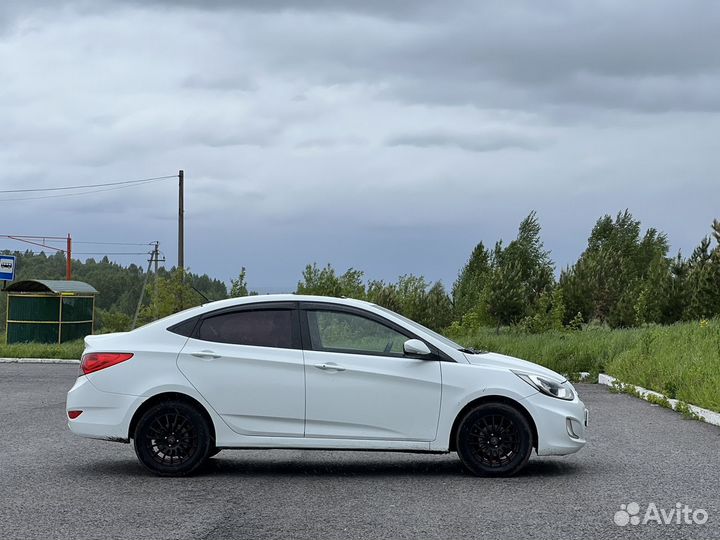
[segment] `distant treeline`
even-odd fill
[[[102,327],[104,321],[116,321],[112,329],[122,329],[124,325],[129,323],[137,305],[145,277],[145,269],[133,264],[126,266],[110,261],[107,256],[98,261],[92,258],[82,261],[73,259],[73,279],[89,283],[101,293],[96,296],[96,326]],[[66,279],[66,259],[64,253],[59,252],[51,255],[43,253],[36,254],[30,251],[21,252],[4,250],[0,253],[17,256],[16,271],[16,281],[27,279]],[[227,298],[227,288],[223,282],[205,275],[187,273],[188,281],[193,287],[212,300]],[[175,273],[175,269],[160,268],[158,272],[159,277],[166,280]],[[4,298],[0,305],[0,320],[4,329],[6,305]],[[190,289],[194,297],[193,303],[203,301],[200,295]],[[146,297],[145,305],[153,301]]]
[[[363,272],[351,268],[339,276],[332,267],[307,266],[297,290],[304,293],[363,298],[398,311],[436,330],[452,326],[455,332],[486,326],[514,326],[531,333],[565,329],[579,329],[589,322],[606,325],[611,328],[634,327],[649,323],[668,324],[680,321],[711,318],[720,315],[720,223],[716,220],[712,223],[710,236],[703,237],[689,257],[670,256],[667,236],[651,228],[642,233],[640,223],[626,210],[614,218],[606,214],[598,220],[590,233],[587,246],[575,264],[561,271],[558,281],[555,277],[555,266],[541,240],[541,229],[536,213],[532,212],[520,224],[517,237],[506,245],[500,240],[490,249],[481,242],[475,247],[448,294],[440,281],[430,285],[423,277],[404,275],[395,283],[363,280]]]
[[[441,282],[430,283],[424,277],[411,274],[400,276],[396,282],[365,279],[364,272],[351,268],[340,275],[332,266],[307,265],[297,286],[297,293],[348,297],[365,299],[399,312],[436,330],[452,327],[456,332],[484,326],[515,326],[532,333],[564,329],[579,329],[588,323],[598,323],[613,328],[638,326],[650,323],[664,324],[720,316],[720,221],[713,221],[710,231],[688,257],[670,256],[667,237],[652,227],[641,233],[641,225],[627,210],[614,217],[607,215],[599,219],[590,234],[586,248],[575,263],[561,271],[559,280],[555,278],[555,266],[541,240],[541,226],[534,211],[520,223],[517,237],[506,245],[500,240],[490,249],[481,242],[474,248],[449,292]],[[124,267],[105,258],[101,260],[73,261],[73,278],[92,284],[101,293],[97,298],[98,326],[106,331],[127,329],[134,312],[145,276],[144,269],[134,264]],[[157,286],[150,280],[139,322],[145,322],[203,302],[203,295],[212,300],[227,298],[228,291],[223,281],[187,272],[185,278],[175,269],[159,271]],[[15,252],[18,257],[18,279],[64,279],[65,254],[51,255]],[[232,280],[230,296],[254,294],[248,290],[246,270],[242,268],[237,279]],[[3,322],[5,305],[1,304]]]

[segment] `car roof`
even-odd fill
[[[362,307],[375,306],[371,302],[349,298],[312,295],[290,294],[265,294],[232,298],[202,304],[203,312],[207,309],[212,309],[257,303],[278,302],[322,302]]]
[[[376,305],[365,301],[355,299],[324,296],[289,294],[267,294],[232,298],[209,302],[181,311],[151,322],[134,331],[152,331],[157,328],[166,328],[170,325],[180,322],[191,317],[226,308],[237,306],[277,302],[322,302],[380,311]]]

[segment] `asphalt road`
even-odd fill
[[[78,366],[0,364],[0,538],[71,538],[186,539],[347,538],[669,538],[720,538],[720,429],[624,395],[610,394],[605,386],[578,385],[579,392],[592,413],[588,446],[576,455],[560,458],[532,458],[522,475],[511,479],[481,479],[464,475],[455,455],[306,451],[222,451],[198,477],[165,480],[147,474],[136,461],[131,445],[75,438],[65,427],[64,398],[76,375]],[[656,523],[620,526],[614,524],[614,514],[631,501],[639,503],[642,517],[649,502],[669,512],[678,502],[709,513],[706,524],[660,525]]]

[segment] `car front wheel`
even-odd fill
[[[190,474],[207,460],[211,447],[211,437],[208,425],[202,414],[193,406],[181,401],[167,401],[156,405],[147,410],[139,420],[135,431],[134,444],[136,453],[141,463],[153,473],[163,476],[182,476]]]
[[[472,473],[479,476],[512,476],[524,467],[528,460],[532,451],[532,431],[528,421],[523,414],[513,407],[503,403],[485,403],[469,411],[462,420],[458,429],[456,443],[457,452],[464,466]]]

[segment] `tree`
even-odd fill
[[[517,237],[506,249],[501,255],[501,259],[504,264],[514,265],[520,273],[520,278],[525,285],[528,305],[532,308],[543,293],[551,289],[554,284],[554,266],[551,260],[549,251],[545,250],[540,236],[541,228],[536,212],[532,211],[520,224]]]
[[[138,320],[141,325],[153,320],[164,317],[201,304],[203,299],[190,285],[189,280],[185,278],[185,273],[183,269],[174,268],[168,275],[156,277],[157,283],[148,285],[147,295],[151,300],[150,304],[143,307],[140,312]]]
[[[369,282],[367,286],[367,292],[366,297],[367,301],[374,303],[396,312],[401,312],[401,307],[396,284],[388,284],[381,280],[375,280]]]
[[[520,269],[512,264],[503,264],[496,267],[491,275],[486,288],[487,304],[488,313],[493,317],[496,327],[496,333],[499,333],[500,325],[509,325],[517,323],[526,313],[526,299],[528,294],[526,284],[523,282]]]
[[[550,258],[550,253],[544,248],[541,238],[541,228],[536,212],[532,211],[519,225],[517,237],[504,247],[502,240],[497,242],[492,252],[487,250],[482,242],[475,247],[468,261],[461,271],[453,287],[454,315],[463,325],[474,326],[487,323],[495,325],[498,330],[501,325],[516,323],[525,317],[534,314],[543,295],[551,293],[554,287],[554,266]]]
[[[561,274],[560,285],[566,302],[568,318],[580,312],[584,320],[589,321],[594,319],[614,327],[634,326],[646,322],[660,322],[668,312],[666,292],[670,285],[670,261],[667,257],[668,245],[666,236],[651,227],[641,237],[640,222],[634,219],[628,210],[617,214],[614,220],[608,215],[601,217],[596,223],[588,239],[588,246],[574,265]]]
[[[442,283],[437,281],[429,290],[426,294],[424,305],[424,312],[419,322],[427,327],[436,331],[440,331],[446,328],[451,324],[453,319],[452,304],[448,295]]]
[[[594,313],[594,305],[592,295],[592,289],[590,275],[592,275],[592,269],[589,264],[577,265],[566,269],[561,273],[558,286],[561,289],[566,307],[566,317],[564,322],[567,326],[572,320],[578,321],[578,317],[584,321],[589,321],[592,317]]]
[[[551,291],[544,291],[539,298],[534,314],[526,316],[520,323],[520,326],[524,331],[535,334],[550,331],[558,331],[564,329],[564,322],[566,309],[563,299],[563,294],[561,288],[556,288]]]
[[[714,220],[712,226],[712,237],[703,238],[700,244],[694,251],[688,261],[687,290],[688,300],[684,315],[685,319],[698,319],[709,318],[720,314],[720,224],[719,220]],[[712,248],[712,239],[715,239],[716,246]]]
[[[399,306],[399,312],[409,318],[420,322],[425,313],[425,300],[426,292],[429,286],[428,282],[421,276],[415,276],[411,274],[406,274],[399,277],[396,286],[397,295]]]
[[[515,324],[524,317],[535,312],[539,300],[544,293],[551,291],[554,285],[553,266],[548,252],[544,248],[540,236],[541,228],[535,212],[533,210],[520,224],[517,237],[504,248],[501,241],[496,243],[490,263],[492,270],[482,296],[487,303],[487,311],[494,319],[497,331],[501,325]]]
[[[249,291],[247,285],[246,272],[246,268],[243,266],[237,278],[235,279],[231,279],[231,290],[229,296],[232,297],[238,297],[258,295],[255,291]]]
[[[678,253],[676,257],[670,262],[669,274],[664,287],[665,300],[660,321],[663,324],[670,324],[682,320],[687,303],[688,293],[688,273],[689,269],[687,261],[683,259],[681,253]]]
[[[476,245],[471,254],[469,259],[460,272],[457,279],[453,285],[452,291],[453,311],[454,317],[459,320],[466,314],[477,307],[480,303],[482,292],[491,270],[490,261],[491,255],[482,242]]]
[[[296,290],[297,294],[302,294],[326,296],[343,297],[362,299],[365,297],[365,287],[362,280],[364,275],[362,271],[349,268],[345,273],[338,277],[333,267],[329,264],[320,270],[316,263],[307,265],[302,275],[303,279],[298,284]]]

